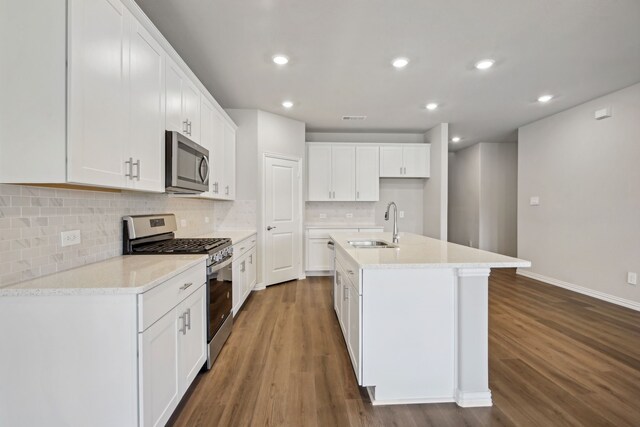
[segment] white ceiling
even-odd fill
[[[216,1],[194,0],[136,0],[224,108],[259,108],[306,122],[308,131],[422,132],[441,122],[451,123],[450,134],[463,137],[457,148],[480,142],[515,141],[517,127],[640,81],[640,0],[234,0]],[[476,71],[472,65],[481,58],[494,58],[497,64],[489,71]],[[404,70],[394,69],[389,63],[396,56],[407,56],[411,62]],[[277,66],[270,60],[275,53],[284,53],[292,59],[287,66]],[[550,92],[558,97],[544,106],[536,102],[537,96]],[[368,115],[363,122],[342,122],[342,115]],[[438,110],[429,113],[423,106],[431,100],[442,104]],[[280,103],[286,99],[296,102],[291,110],[284,109]]]

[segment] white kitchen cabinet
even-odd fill
[[[214,111],[212,116],[213,124],[213,141],[212,150],[210,150],[210,160],[211,172],[210,176],[211,190],[215,198],[223,198],[224,194],[225,170],[225,120],[219,112]]]
[[[166,124],[168,130],[176,131],[185,135],[196,143],[200,143],[200,93],[193,83],[188,79],[178,65],[168,57],[166,63]]]
[[[331,182],[331,144],[308,144],[308,154],[307,158],[308,168],[308,191],[307,200],[312,201],[327,201],[331,200],[332,191]]]
[[[380,177],[419,178],[428,178],[430,175],[430,144],[394,144],[390,145],[380,145]]]
[[[257,266],[256,236],[255,234],[233,245],[233,261],[231,267],[233,284],[233,314],[236,316],[252,290],[256,286],[257,272],[256,266]]]
[[[209,190],[198,195],[202,198],[206,198],[210,199],[215,198],[212,176],[213,170],[213,164],[215,145],[215,134],[214,130],[215,118],[214,120],[215,110],[212,104],[202,94],[201,98],[200,117],[200,144],[209,151],[210,172],[209,179]]]
[[[206,294],[206,286],[203,286],[200,290],[188,297],[181,305],[176,308],[179,321],[182,315],[184,329],[183,333],[179,330],[178,356],[179,374],[179,386],[180,394],[184,395],[188,388],[202,368],[207,359],[207,317]]]
[[[332,195],[331,200],[336,201],[351,201],[355,200],[355,146],[343,144],[333,144],[331,147],[331,177]]]
[[[349,313],[348,318],[348,337],[347,341],[348,351],[351,358],[356,377],[360,380],[360,360],[361,338],[361,330],[360,326],[361,320],[361,316],[362,300],[354,283],[350,280],[350,284],[346,299]]]
[[[236,178],[235,174],[236,150],[236,129],[225,121],[224,126],[224,180],[221,185],[222,193],[221,195],[224,200],[235,200],[235,192]]]
[[[379,201],[379,146],[362,146],[358,145],[355,149],[355,168],[356,172],[355,181],[355,188],[356,192],[355,197],[355,201]]]

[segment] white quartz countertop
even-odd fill
[[[372,248],[355,248],[348,243],[349,240],[381,240],[392,243],[392,233],[344,233],[336,232],[329,235],[337,246],[346,252],[363,269],[413,268],[501,268],[530,267],[532,263],[528,261],[493,253],[410,233],[400,233],[398,247],[382,249]]]
[[[256,229],[247,229],[245,230],[221,230],[196,236],[194,237],[201,238],[230,238],[233,245],[257,233]]]
[[[307,223],[304,228],[311,229],[347,229],[370,228],[381,228],[379,229],[385,228],[381,225],[371,224],[311,224]]]
[[[207,255],[127,255],[115,257],[105,261],[99,262],[0,288],[0,297],[7,296],[69,295],[112,294],[136,294],[145,292],[197,264],[202,263],[205,269]]]

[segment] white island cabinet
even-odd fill
[[[399,243],[389,248],[355,248],[348,242],[355,240],[380,240],[391,243],[391,233],[331,233],[335,246],[334,305],[358,384],[367,387],[373,405],[448,402],[455,402],[461,407],[488,406],[492,404],[488,380],[488,278],[491,268],[529,267],[530,262],[408,233],[401,233]]]
[[[2,341],[0,348],[0,424],[10,426],[164,426],[197,374],[206,362],[206,257],[198,255],[137,255],[120,257],[32,280],[0,289],[0,334]]]

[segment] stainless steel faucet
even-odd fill
[[[398,243],[399,239],[398,233],[397,218],[397,205],[393,201],[388,204],[385,214],[385,220],[388,221],[389,219],[389,212],[392,205],[394,208],[393,231],[393,243]]]

